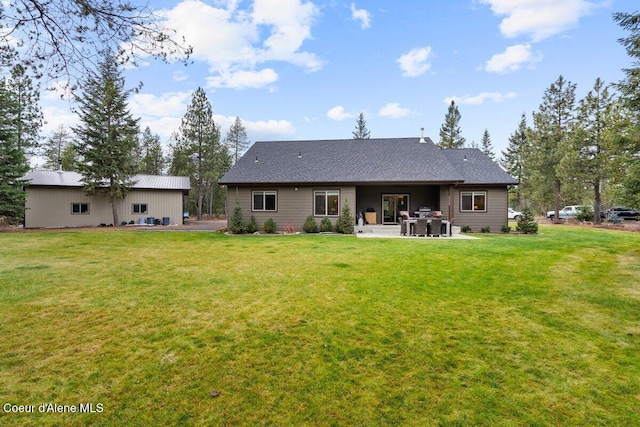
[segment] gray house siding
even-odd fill
[[[232,216],[237,201],[242,210],[244,222],[248,222],[253,215],[260,230],[266,221],[271,218],[276,224],[277,230],[282,230],[285,226],[292,225],[300,232],[307,216],[312,215],[319,225],[324,216],[314,216],[314,191],[332,190],[339,191],[340,195],[339,204],[339,212],[347,201],[355,218],[356,215],[355,209],[356,191],[354,186],[285,186],[281,187],[257,185],[253,186],[232,186],[228,188],[227,211]],[[253,195],[254,191],[277,191],[277,211],[254,211],[252,206],[253,202]],[[328,218],[335,224],[337,217],[332,216]]]
[[[507,224],[508,194],[506,187],[496,187],[466,186],[455,188],[453,200],[454,204],[454,209],[455,225],[460,226],[469,226],[475,232],[480,232],[483,227],[490,227],[491,232],[500,232],[502,226]],[[470,191],[473,192],[486,192],[486,212],[464,212],[461,208],[461,193]]]

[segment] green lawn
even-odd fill
[[[207,232],[88,231],[0,233],[0,426],[83,425],[144,426],[175,425],[283,426],[568,425],[640,425],[640,233],[541,225],[539,235],[478,235],[478,240],[410,239],[362,239],[343,235],[228,236]],[[67,411],[91,402],[96,413],[39,413],[41,403],[67,405]],[[6,403],[34,406],[34,414],[6,412]]]

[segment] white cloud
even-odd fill
[[[402,75],[406,77],[415,77],[423,74],[430,69],[431,65],[429,61],[432,49],[430,45],[425,47],[412,49],[412,50],[405,54],[401,55],[397,61],[399,64],[402,71]]]
[[[411,110],[406,108],[402,108],[399,103],[389,103],[381,108],[377,115],[384,117],[391,118],[395,119],[405,117],[414,114]]]
[[[232,88],[236,89],[255,88],[259,88],[273,83],[278,80],[278,75],[273,69],[268,68],[260,71],[240,71],[232,72],[224,71],[216,76],[211,76],[207,78],[207,87],[220,88]]]
[[[289,136],[294,135],[296,130],[292,123],[286,120],[275,120],[271,119],[271,120],[251,122],[243,120],[243,124],[248,132],[262,135],[266,135]]]
[[[502,102],[506,100],[516,98],[516,92],[499,93],[501,92],[483,92],[477,95],[473,95],[455,96],[446,98],[442,101],[448,105],[453,101],[459,105],[480,105],[485,103],[485,101],[490,100],[496,103]]]
[[[518,70],[524,64],[531,64],[540,61],[543,56],[539,53],[534,56],[531,51],[531,44],[521,44],[519,45],[509,46],[503,53],[494,55],[489,61],[487,61],[484,69],[488,72],[493,72],[501,74]]]
[[[350,113],[346,113],[343,106],[339,105],[339,106],[334,107],[327,112],[327,116],[332,119],[337,121],[355,117],[354,116],[354,115]]]
[[[158,96],[150,94],[141,93],[133,94],[129,101],[130,110],[134,117],[151,117],[158,118],[168,116],[182,116],[186,111],[187,104],[190,102],[192,94],[189,92],[169,92]]]
[[[352,2],[350,6],[352,14],[352,19],[356,21],[360,21],[361,28],[364,29],[370,28],[371,24],[371,18],[370,14],[367,10],[363,9],[356,9],[355,4]]]
[[[270,61],[287,62],[301,67],[306,71],[313,72],[322,68],[323,62],[315,53],[303,51],[302,46],[305,41],[311,38],[311,28],[320,11],[313,3],[302,0],[280,0],[275,8],[272,0],[255,0],[251,8],[240,10],[238,1],[228,1],[219,8],[197,0],[183,0],[172,9],[162,11],[167,26],[177,31],[177,37],[183,37],[193,48],[192,59],[207,62],[213,76],[210,83],[215,87],[252,88],[267,86],[278,80],[273,67],[256,71],[256,65]]]
[[[505,37],[510,38],[525,35],[531,37],[532,41],[539,41],[575,27],[581,17],[588,15],[599,5],[593,2],[584,0],[479,0],[479,2],[490,6],[492,11],[498,16],[505,16],[500,24],[500,30]]]

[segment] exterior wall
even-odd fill
[[[102,195],[87,197],[80,188],[48,187],[26,187],[26,198],[25,228],[94,227],[103,224],[113,224],[113,218],[110,200]],[[169,217],[171,224],[183,224],[183,200],[182,191],[140,190],[131,190],[125,199],[119,202],[118,206],[119,220],[128,222],[133,221],[137,224],[141,218],[153,217],[158,218]],[[89,215],[71,214],[71,207],[72,203],[89,203]],[[144,214],[132,214],[132,203],[147,203],[148,213]]]
[[[355,206],[356,194],[355,187],[351,186],[344,187],[336,186],[300,186],[274,187],[257,185],[244,187],[232,186],[228,187],[227,208],[227,226],[230,220],[238,200],[243,213],[243,219],[248,222],[251,216],[255,217],[257,225],[261,230],[265,221],[271,218],[276,224],[277,229],[281,230],[285,225],[295,225],[298,231],[302,230],[306,217],[314,214],[314,190],[340,190],[339,211],[343,208],[345,201],[349,203],[354,219],[356,215]],[[252,191],[277,191],[277,211],[252,211]],[[313,216],[318,226],[323,216]],[[334,225],[337,219],[337,217],[329,217]]]
[[[507,211],[508,209],[508,193],[506,187],[479,187],[455,187],[453,195],[454,216],[455,220],[454,224],[461,227],[466,226],[470,226],[473,232],[480,232],[483,227],[490,227],[491,232],[500,232],[502,226],[508,223]],[[484,191],[487,193],[486,206],[486,212],[463,212],[460,210],[461,198],[460,193],[466,191]]]

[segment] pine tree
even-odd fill
[[[12,224],[20,222],[23,218],[25,207],[25,195],[23,188],[25,181],[21,179],[28,170],[28,165],[23,151],[19,145],[19,107],[15,101],[16,97],[7,86],[5,81],[0,80],[0,219]]]
[[[172,164],[172,170],[179,168],[188,173],[195,187],[195,203],[198,219],[203,217],[205,201],[207,202],[209,215],[223,208],[224,190],[218,186],[217,182],[230,167],[231,159],[227,149],[220,142],[220,134],[219,129],[214,122],[211,105],[203,89],[199,87],[194,94],[185,114],[178,132],[175,136],[176,143],[173,147],[173,160],[177,163],[174,169]]]
[[[162,175],[164,172],[166,164],[166,160],[164,156],[160,140],[160,136],[156,134],[152,134],[150,128],[146,127],[140,139],[140,145],[141,157],[139,167],[139,173],[153,175]]]
[[[43,114],[40,108],[39,103],[40,98],[39,85],[35,84],[26,72],[26,68],[20,64],[12,66],[10,78],[7,80],[8,88],[15,98],[15,103],[17,110],[17,139],[18,148],[22,150],[27,157],[35,154],[39,144],[40,134],[40,130],[44,121]]]
[[[579,101],[578,113],[570,148],[561,163],[562,178],[567,181],[573,179],[580,186],[589,186],[593,191],[594,200],[593,211],[593,220],[595,224],[600,224],[601,196],[601,186],[613,172],[613,160],[617,157],[616,142],[624,121],[620,111],[621,106],[614,99],[608,88],[601,79],[597,78],[593,88],[584,98]]]
[[[250,143],[248,139],[246,130],[242,122],[239,117],[236,117],[234,124],[230,128],[225,138],[225,142],[227,146],[230,150],[232,154],[234,162],[237,163],[238,159],[243,152],[247,149]]]
[[[58,170],[60,161],[61,163],[62,170],[69,171],[75,171],[75,163],[73,157],[71,160],[71,164],[69,164],[69,152],[74,153],[73,146],[72,136],[62,124],[54,131],[53,131],[43,146],[41,156],[45,159],[44,168],[51,170]],[[67,149],[71,146],[71,150]],[[64,163],[66,159],[67,164]]]
[[[461,115],[454,101],[452,100],[445,117],[445,121],[441,127],[439,132],[440,140],[438,144],[437,144],[439,148],[463,148],[466,140],[461,134],[461,130],[460,125]]]
[[[576,85],[566,80],[561,75],[545,92],[538,111],[534,113],[534,128],[530,140],[532,149],[528,151],[528,156],[527,160],[530,164],[534,173],[531,179],[536,179],[538,191],[542,192],[543,201],[547,194],[553,194],[554,200],[556,222],[559,217],[558,213],[562,204],[562,178],[560,172],[560,162],[568,150],[574,118],[575,92]]]
[[[487,129],[485,129],[483,134],[482,136],[480,148],[482,152],[493,160],[495,160],[495,155],[493,151],[493,147],[491,141],[491,139],[489,133]]]
[[[370,132],[367,128],[366,123],[363,112],[361,112],[358,117],[355,128],[357,129],[352,132],[353,139],[370,139]]]
[[[623,69],[626,77],[615,86],[622,92],[622,97],[626,107],[633,116],[633,126],[629,126],[621,143],[627,154],[623,165],[626,175],[622,182],[623,192],[622,197],[626,203],[632,206],[640,206],[640,11],[632,13],[614,13],[614,20],[625,30],[629,31],[629,35],[618,40],[625,48],[629,56],[633,61],[633,66]]]
[[[515,206],[517,210],[520,210],[523,204],[523,197],[522,190],[526,185],[526,177],[524,160],[528,146],[528,130],[525,113],[523,113],[518,127],[509,138],[509,144],[506,150],[502,152],[503,158],[501,163],[510,175],[517,179],[519,183],[515,188]]]
[[[107,55],[99,65],[97,73],[92,73],[82,85],[83,93],[76,97],[77,109],[81,124],[73,129],[77,136],[76,148],[81,158],[79,169],[85,185],[85,191],[88,195],[103,194],[109,197],[112,207],[114,225],[119,226],[118,201],[124,199],[134,183],[131,176],[135,174],[135,166],[131,155],[137,144],[138,119],[134,119],[129,111],[127,101],[130,91],[124,91],[124,80],[114,58]]]

